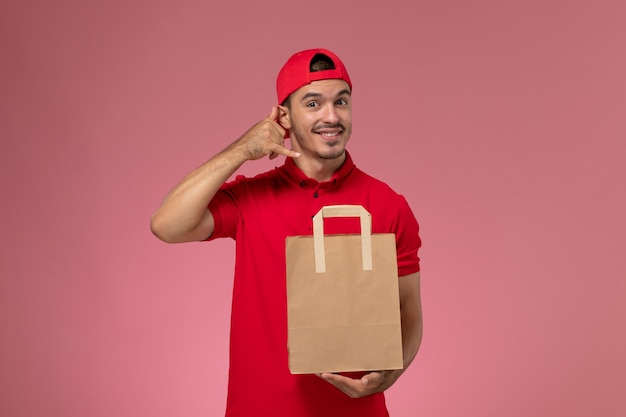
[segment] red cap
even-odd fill
[[[281,104],[294,92],[300,88],[314,81],[330,79],[339,79],[345,81],[352,91],[352,85],[349,76],[345,67],[339,58],[332,52],[328,50],[319,48],[301,51],[296,53],[289,58],[280,71],[277,78],[277,89],[278,103]],[[310,65],[312,60],[318,54],[327,56],[333,62],[335,69],[316,71],[311,72]]]

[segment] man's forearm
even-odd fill
[[[249,160],[256,160],[267,156],[271,158],[281,155],[289,157],[300,157],[298,153],[283,147],[285,131],[276,121],[283,111],[277,106],[273,106],[269,115],[249,129],[245,134],[204,164],[194,170],[170,191],[151,219],[151,228],[154,234],[162,240],[173,243],[201,240],[210,236],[213,231],[213,218],[207,207],[223,183],[245,162]]]
[[[404,370],[412,363],[418,351],[421,344],[423,332],[423,323],[420,288],[420,272],[399,278],[400,286],[400,295],[401,317],[402,337],[404,364]]]
[[[151,218],[151,228],[153,232],[159,239],[171,243],[200,240],[209,236],[213,230],[212,218],[206,218],[212,216],[207,211],[208,205],[224,182],[246,161],[245,155],[239,150],[233,144],[190,173],[171,190]]]
[[[384,391],[393,385],[415,358],[421,344],[423,329],[420,289],[420,272],[399,278],[401,320],[404,369],[370,372],[357,380],[340,374],[324,373],[318,375],[352,398],[358,398]]]

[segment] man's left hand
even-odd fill
[[[376,371],[367,374],[358,379],[355,379],[338,374],[328,373],[319,374],[318,376],[336,387],[347,395],[352,398],[359,398],[374,394],[385,390],[391,386],[399,376],[401,372],[395,371]]]

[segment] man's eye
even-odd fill
[[[317,107],[318,103],[314,101],[311,101],[306,104],[307,107]]]
[[[347,100],[343,99],[339,99],[338,101],[337,99],[337,104],[341,105],[345,105],[347,104]]]

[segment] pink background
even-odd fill
[[[12,1],[0,4],[0,178],[2,233],[0,244],[0,413],[1,417],[220,416],[224,411],[227,370],[228,327],[234,242],[172,246],[159,242],[149,233],[148,217],[174,183],[266,115],[274,101],[274,80],[281,63],[296,50],[322,45],[342,55],[354,82],[354,133],[349,147],[358,166],[390,183],[409,200],[422,226],[422,264],[425,337],[417,361],[387,395],[392,416],[625,416],[626,371],[626,4],[623,0],[395,1],[356,7],[343,2],[249,1]],[[254,174],[277,164],[265,160],[247,164],[240,172]]]

